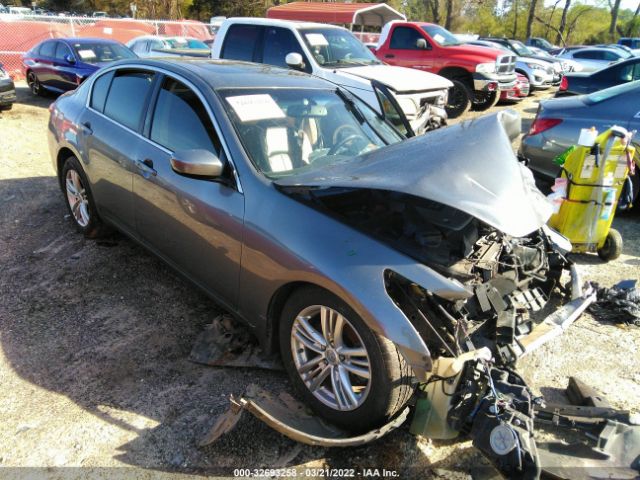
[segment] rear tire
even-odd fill
[[[458,118],[469,110],[471,106],[472,93],[466,83],[461,79],[453,78],[449,80],[453,83],[453,86],[449,88],[448,101],[445,109],[449,118]]]
[[[107,231],[107,229],[99,217],[95,205],[91,192],[88,180],[78,160],[74,155],[65,160],[63,167],[60,173],[60,184],[64,194],[67,207],[71,218],[77,230],[82,233],[88,238],[97,238],[103,236]]]
[[[597,252],[598,256],[603,260],[607,262],[613,260],[617,259],[621,255],[623,248],[623,240],[621,234],[615,229],[611,228],[607,236],[604,244]]]
[[[318,414],[330,422],[354,433],[363,433],[384,425],[404,408],[413,393],[411,369],[394,345],[387,339],[376,334],[368,328],[364,322],[347,304],[331,293],[318,287],[305,287],[294,292],[288,300],[281,314],[279,336],[282,360],[295,389],[303,400]]]
[[[29,71],[27,75],[27,83],[33,95],[38,96],[42,96],[44,95],[42,86],[37,77],[37,76],[33,71]]]

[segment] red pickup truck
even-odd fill
[[[464,44],[443,27],[431,23],[395,21],[387,23],[383,28],[377,46],[372,49],[376,57],[388,64],[413,68],[434,73],[447,78],[454,83],[449,92],[447,111],[450,118],[454,118],[463,114],[472,104],[476,110],[485,110],[494,105],[499,98],[501,90],[511,89],[516,81],[515,65],[516,57],[501,50]]]

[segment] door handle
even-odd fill
[[[138,160],[135,162],[136,166],[140,171],[149,175],[155,176],[157,175],[157,171],[153,168],[153,161],[150,159],[146,159],[142,160]]]
[[[385,54],[385,58],[395,58],[395,55],[393,54]]]
[[[81,123],[81,126],[83,131],[85,135],[92,135],[93,133],[90,122],[86,121],[86,122]]]

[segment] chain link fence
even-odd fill
[[[42,40],[53,38],[89,37],[110,39],[125,43],[134,38],[143,35],[162,35],[191,37],[205,41],[213,39],[211,26],[201,22],[189,20],[177,21],[121,19],[59,16],[0,14],[0,62],[14,79],[22,79],[24,75],[22,69],[22,55]]]

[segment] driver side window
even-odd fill
[[[395,49],[418,50],[417,41],[424,38],[419,32],[412,28],[408,27],[396,27],[393,31],[390,43],[390,48]]]
[[[267,27],[264,31],[264,39],[263,46],[262,63],[276,66],[284,68],[289,68],[285,61],[287,54],[292,53],[298,53],[302,56],[305,63],[305,70],[308,74],[311,71],[309,63],[306,58],[295,35],[288,29],[276,27]]]

